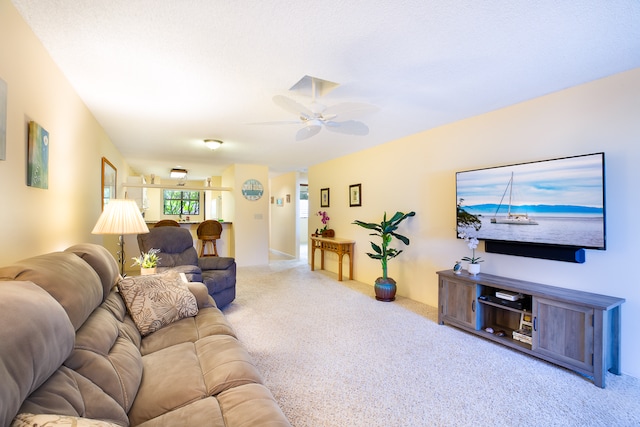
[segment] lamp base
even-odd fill
[[[123,278],[127,275],[124,273],[125,259],[126,259],[124,247],[124,237],[122,234],[119,236],[119,240],[118,243],[119,249],[117,252],[117,258],[118,262],[120,265],[120,273]]]

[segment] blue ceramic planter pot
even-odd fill
[[[390,302],[395,300],[395,296],[397,288],[395,280],[391,278],[384,279],[380,276],[375,282],[374,288],[376,299],[380,301]]]

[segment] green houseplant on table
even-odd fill
[[[142,252],[140,256],[131,258],[135,261],[134,262],[133,266],[139,265],[141,268],[141,275],[155,274],[158,263],[160,259],[157,254],[160,252],[160,249],[156,249],[152,248],[146,253]]]
[[[353,223],[367,229],[375,231],[369,235],[381,237],[381,241],[380,245],[370,241],[374,253],[366,253],[370,258],[380,260],[382,268],[382,276],[376,279],[374,287],[377,300],[384,301],[394,301],[397,287],[395,280],[387,275],[388,260],[396,257],[404,251],[389,247],[394,237],[402,242],[406,245],[410,245],[410,239],[395,232],[398,228],[399,224],[409,217],[415,216],[415,211],[408,212],[410,213],[396,212],[390,219],[386,219],[388,214],[384,213],[383,220],[379,223],[367,223],[356,219]]]

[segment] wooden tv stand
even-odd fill
[[[625,299],[540,284],[481,273],[473,277],[466,272],[456,275],[452,270],[439,271],[439,301],[438,324],[447,323],[493,341],[591,377],[596,386],[605,388],[605,375],[608,371],[620,376],[621,306]],[[522,298],[514,302],[495,297],[496,291],[522,295]],[[513,335],[514,331],[520,330],[523,325],[529,335]],[[498,332],[503,332],[504,336],[499,336]]]

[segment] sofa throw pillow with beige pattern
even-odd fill
[[[38,427],[45,426],[68,427],[120,427],[116,424],[114,424],[104,421],[71,416],[47,414],[40,414],[36,415],[27,413],[22,413],[17,415],[11,423],[10,427]]]
[[[170,271],[165,273],[142,276],[127,276],[118,283],[118,287],[130,314],[142,336],[145,336],[173,322],[183,318],[195,316],[198,312],[198,308],[196,298],[190,291],[177,272]]]

